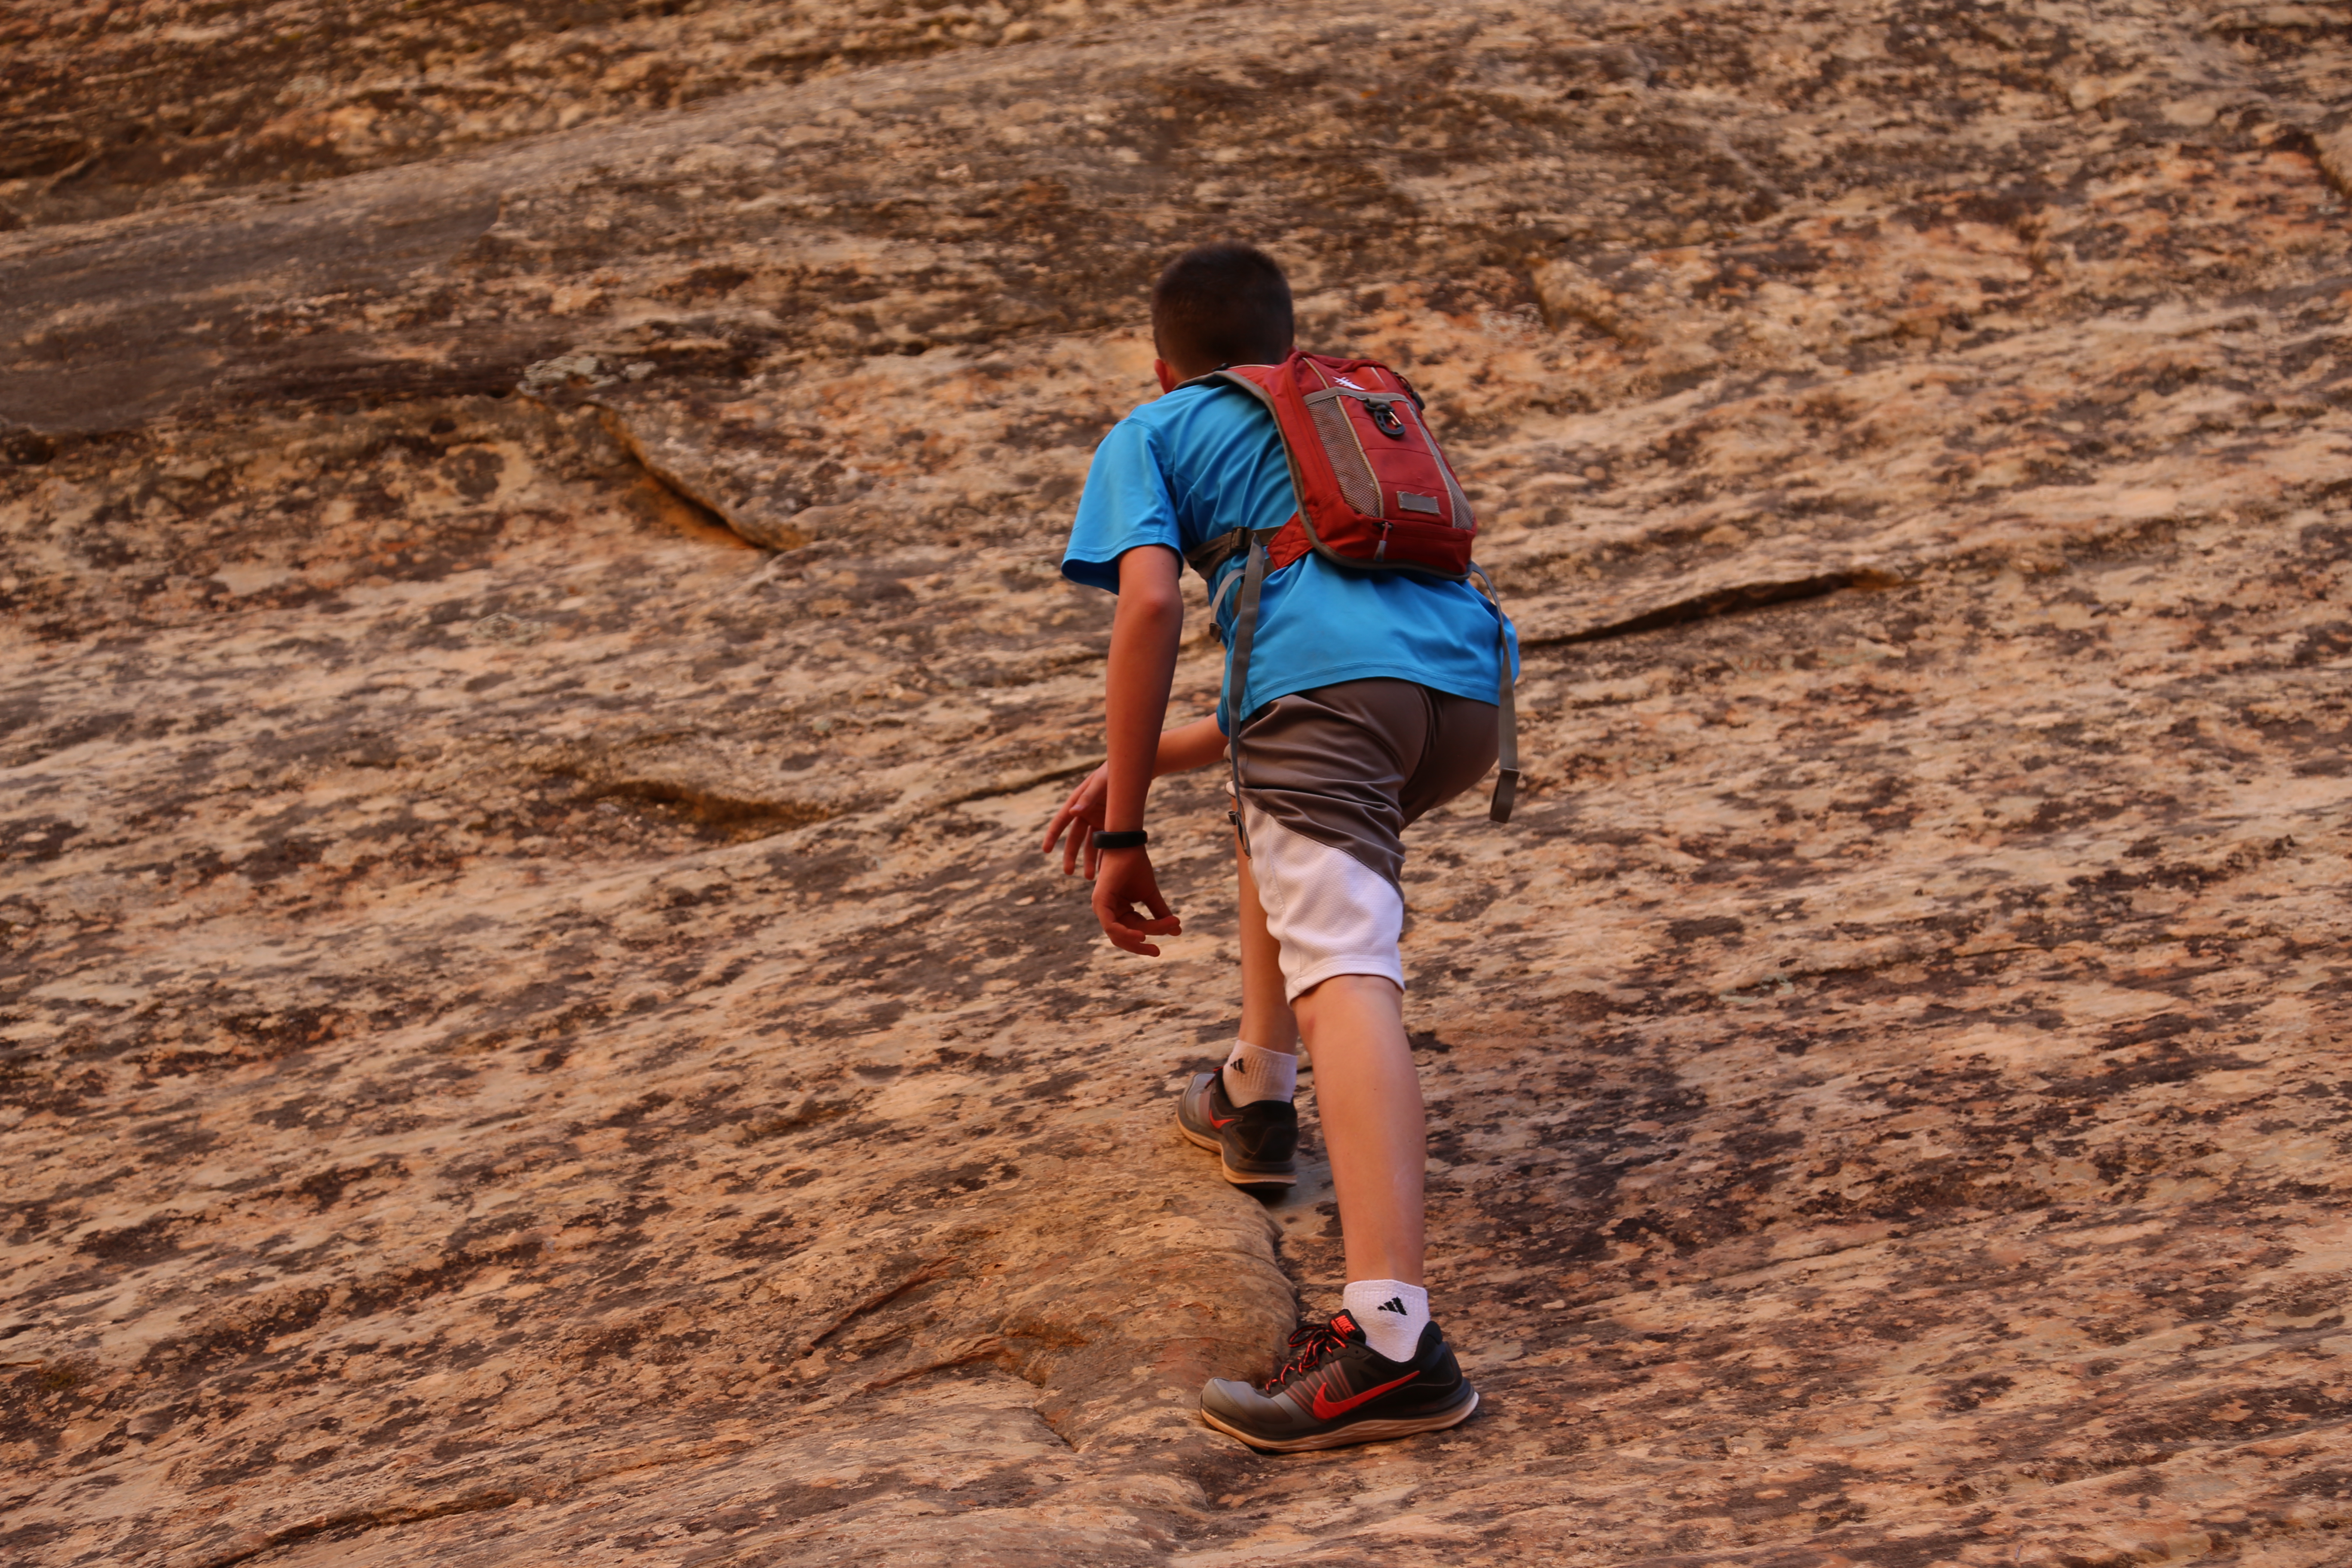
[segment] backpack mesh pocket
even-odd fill
[[[1466,529],[1475,526],[1472,509],[1451,467],[1418,410],[1412,410],[1412,417],[1444,482],[1451,504],[1451,526]]]
[[[1375,518],[1384,514],[1380,489],[1343,407],[1344,399],[1333,397],[1311,404],[1312,416],[1320,442],[1330,463],[1344,500],[1358,512]]]
[[[1453,522],[1455,527],[1466,529],[1475,527],[1474,514],[1469,502],[1449,463],[1438,450],[1433,438],[1432,450],[1438,453],[1438,463],[1444,476],[1453,507]]]

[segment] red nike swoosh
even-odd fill
[[[1328,1401],[1323,1387],[1317,1387],[1312,1405],[1313,1415],[1319,1420],[1331,1420],[1372,1398],[1412,1380],[1418,1373],[1409,1373],[1404,1376],[1338,1402]]]
[[[1217,1119],[1212,1115],[1205,1118],[1213,1128],[1221,1129],[1231,1124],[1239,1118]]]

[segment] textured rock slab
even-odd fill
[[[452,58],[387,110],[404,57],[159,12],[117,32],[41,19],[27,59],[212,50],[218,132],[264,124],[281,46],[334,109],[163,180],[120,150],[9,177],[0,527],[3,1150],[7,1553],[45,1563],[836,1562],[2332,1563],[2352,1519],[2347,1415],[2347,570],[2340,26],[2325,15],[2083,5],[2038,10],[1316,10],[908,18],[729,7],[544,37],[495,6],[405,21]],[[1033,841],[1096,741],[1107,605],[1058,581],[1052,555],[1092,442],[1149,384],[1136,292],[1162,247],[1213,227],[1263,237],[1296,264],[1307,333],[1403,362],[1443,412],[1523,626],[1528,794],[1507,834],[1465,805],[1416,830],[1410,1018],[1431,1100],[1433,1281],[1486,1405],[1445,1438],[1273,1462],[1191,1422],[1199,1379],[1267,1366],[1297,1300],[1325,1306],[1341,1273],[1328,1180],[1268,1210],[1222,1188],[1165,1124],[1170,1091],[1232,1033],[1230,871],[1213,785],[1170,780],[1155,847],[1189,930],[1155,965],[1113,955]],[[17,155],[98,133],[45,99],[11,123]],[[1193,622],[1179,707],[1204,704],[1219,656]],[[835,41],[761,60],[737,40],[804,26]]]
[[[2342,699],[2313,678],[2341,660],[2342,525],[2192,531],[2036,576],[1988,568],[1542,655],[1529,673],[1530,742],[1554,770],[1518,837],[1447,818],[1419,852],[1410,952],[1433,1100],[1439,1278],[1491,1410],[1444,1443],[1274,1467],[1213,1447],[1181,1419],[1191,1380],[1269,1343],[1294,1280],[1318,1299],[1338,1279],[1324,1188],[1279,1211],[1281,1246],[1158,1124],[1171,1078],[1226,1028],[1213,817],[1201,788],[1176,790],[1171,884],[1200,926],[1164,967],[1121,965],[1081,940],[1082,909],[1025,851],[1053,785],[969,799],[894,836],[885,812],[769,834],[535,773],[514,732],[595,723],[597,682],[641,684],[741,747],[894,745],[909,698],[727,706],[745,664],[700,658],[779,584],[749,556],[613,518],[596,546],[588,499],[561,535],[503,540],[416,588],[347,586],[303,615],[310,674],[286,684],[283,607],[220,610],[70,672],[77,689],[187,679],[279,693],[247,717],[156,700],[141,734],[19,736],[51,808],[9,909],[22,995],[14,1172],[47,1200],[17,1246],[22,1437],[64,1483],[120,1476],[121,1527],[37,1493],[11,1521],[45,1561],[121,1556],[115,1528],[236,1552],[646,1553],[707,1536],[818,1562],[893,1529],[901,1552],[950,1552],[989,1510],[1013,1510],[1032,1540],[1139,1562],[1202,1549],[1262,1555],[1493,1552],[1861,1553],[1895,1530],[1953,1562],[2012,1543],[2058,1556],[2275,1535],[2279,1561],[2320,1562],[2341,1418]],[[889,599],[819,613],[904,629],[912,613]],[[753,678],[792,685],[792,642],[779,636]],[[1070,676],[1067,724],[1081,727],[1091,685]],[[1077,1445],[1046,1463],[1039,1420]]]

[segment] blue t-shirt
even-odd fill
[[[1095,453],[1061,568],[1070,580],[1116,593],[1118,558],[1129,549],[1159,543],[1182,552],[1237,527],[1279,527],[1298,507],[1275,418],[1257,399],[1236,388],[1214,384],[1185,387],[1137,408],[1109,432]],[[1389,677],[1491,704],[1497,698],[1496,612],[1471,584],[1439,581],[1404,573],[1352,572],[1309,554],[1265,578],[1242,713],[1246,716],[1284,695],[1349,680]],[[1220,605],[1217,631],[1228,647],[1241,590],[1237,583]],[[1245,561],[1239,552],[1221,565],[1210,587],[1212,602]],[[1221,694],[1218,722],[1230,734],[1231,692]]]

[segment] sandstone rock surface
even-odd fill
[[[2347,26],[2339,7],[2188,4],[1248,5],[157,5],[0,10],[17,91],[0,146],[0,986],[1,1552],[27,1564],[819,1563],[2335,1564],[2352,1557],[2352,425]],[[1093,441],[1150,388],[1139,291],[1171,247],[1217,232],[1267,243],[1294,268],[1307,339],[1391,357],[1433,395],[1526,638],[1527,796],[1507,831],[1465,804],[1416,830],[1408,1011],[1431,1102],[1433,1285],[1486,1405],[1444,1438],[1274,1461],[1194,1424],[1200,1379],[1266,1368],[1299,1303],[1328,1309],[1340,1266],[1328,1181],[1269,1208],[1223,1188],[1168,1125],[1169,1093],[1233,1031],[1231,877],[1211,783],[1161,785],[1162,874],[1189,926],[1156,964],[1116,955],[1034,842],[1055,799],[1093,758],[1108,602],[1060,583],[1055,551]],[[1194,626],[1179,700],[1205,704],[1220,655]]]

